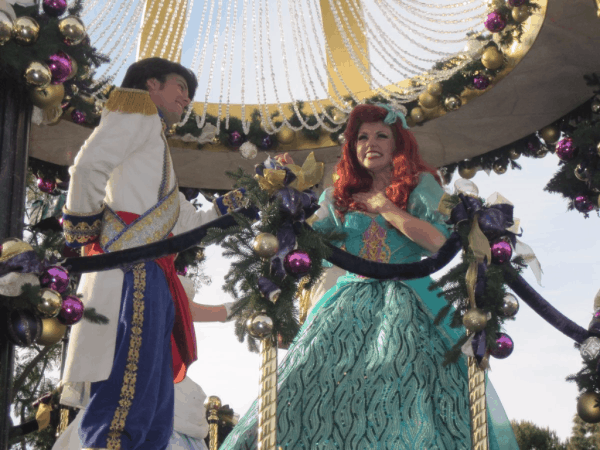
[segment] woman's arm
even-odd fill
[[[427,250],[434,253],[443,245],[446,239],[442,233],[430,223],[415,217],[398,207],[387,198],[383,192],[354,194],[353,198],[367,207],[367,212],[379,214],[383,216],[386,221],[396,228],[414,242],[418,244]]]

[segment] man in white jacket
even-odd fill
[[[188,366],[197,359],[192,320],[201,306],[193,304],[191,309],[173,265],[174,255],[157,260],[83,276],[79,288],[85,305],[108,317],[108,326],[83,321],[73,326],[63,379],[64,386],[61,402],[67,405],[86,408],[82,414],[79,434],[83,449],[165,449],[171,435],[173,419],[173,384],[183,380]],[[194,74],[179,64],[158,58],[150,58],[133,64],[128,70],[121,87],[114,90],[105,106],[100,123],[80,151],[70,169],[71,182],[63,217],[64,234],[69,246],[84,247],[87,255],[126,249],[166,239],[169,235],[185,232],[217,217],[216,211],[198,212],[179,192],[168,145],[164,131],[179,120],[194,94],[197,84]],[[226,307],[218,306],[211,309],[215,320],[226,320]]]

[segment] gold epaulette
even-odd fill
[[[159,112],[150,97],[148,91],[138,89],[122,88],[114,89],[105,105],[105,109],[116,112],[125,113],[149,115],[154,115]]]

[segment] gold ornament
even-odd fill
[[[462,165],[464,166],[459,167],[458,172],[461,177],[466,179],[470,179],[474,177],[478,170],[476,166],[472,166]]]
[[[279,249],[279,245],[276,236],[270,233],[264,233],[264,232],[257,235],[254,240],[252,246],[254,251],[261,257],[265,258],[269,258],[275,255]]]
[[[500,68],[504,62],[504,58],[501,52],[500,52],[496,47],[493,46],[486,48],[483,52],[481,60],[482,64],[488,69],[493,70]]]
[[[512,160],[517,160],[521,155],[520,151],[514,148],[511,148],[508,153],[509,158]]]
[[[520,5],[522,6],[513,7],[511,13],[512,17],[516,22],[520,23],[525,21],[530,15],[529,10],[527,5]]]
[[[62,304],[62,298],[60,294],[56,290],[45,288],[40,291],[41,300],[36,307],[43,317],[48,318],[54,317],[60,312]]]
[[[43,110],[43,117],[42,124],[50,126],[58,124],[64,112],[60,104],[59,105],[51,106]]]
[[[414,107],[410,112],[410,117],[417,123],[419,123],[423,121],[425,117],[424,114],[423,110],[419,107]]]
[[[337,139],[339,144],[343,146],[346,142],[346,139],[344,133],[340,133]]]
[[[58,25],[60,33],[65,37],[65,39],[69,45],[76,45],[82,42],[86,36],[86,32],[85,27],[83,23],[78,17],[74,16],[68,16],[61,20]]]
[[[334,122],[339,123],[344,123],[347,119],[347,115],[346,113],[342,111],[336,110],[333,115],[332,117]]]
[[[560,131],[556,127],[552,126],[548,126],[541,129],[539,133],[542,139],[549,145],[553,145],[559,140],[560,136]]]
[[[40,338],[36,341],[39,345],[47,346],[55,344],[61,340],[66,332],[67,326],[61,323],[55,318],[46,318],[42,320],[42,330]]]
[[[27,83],[31,86],[40,88],[45,87],[49,85],[52,77],[51,71],[47,65],[41,62],[33,61],[29,65],[25,71],[24,77]]]
[[[14,31],[14,23],[11,17],[4,11],[0,11],[0,45],[2,45],[9,41],[13,37]]]
[[[429,109],[431,109],[437,106],[439,102],[439,98],[432,95],[428,92],[424,92],[419,95],[418,100],[419,104],[423,107]]]
[[[208,409],[217,409],[217,411],[220,407],[221,409],[222,403],[219,397],[215,396],[210,396],[205,406],[207,410]]]
[[[44,109],[60,105],[64,97],[65,90],[63,84],[54,84],[44,87],[30,90],[29,95],[33,104],[38,107]]]
[[[213,145],[220,145],[221,143],[220,137],[216,136],[212,138],[211,143]]]
[[[458,96],[454,95],[448,95],[444,100],[444,107],[449,111],[454,111],[458,109],[459,109],[462,104],[462,100]]]
[[[463,317],[463,324],[467,330],[473,332],[477,332],[482,330],[486,327],[487,323],[487,317],[486,313],[482,310],[478,308],[472,308],[467,311]]]
[[[506,173],[507,169],[507,165],[504,162],[500,161],[495,161],[492,166],[493,170],[496,174],[501,174],[499,175]]]
[[[266,313],[262,312],[256,312],[251,315],[246,322],[246,326],[248,331],[251,336],[257,339],[264,339],[270,336],[272,332],[273,328],[273,321]]]
[[[546,156],[548,152],[548,148],[544,146],[541,147],[535,151],[535,156],[540,159],[545,157]]]
[[[75,59],[73,58],[71,58],[71,62],[72,68],[67,80],[69,80],[73,78],[77,75],[78,69],[77,63]]]
[[[600,395],[594,392],[585,392],[578,398],[577,405],[577,410],[578,414],[582,420],[588,423],[600,423]]]
[[[442,95],[442,87],[441,83],[437,82],[433,82],[435,83],[430,83],[426,88],[427,92],[433,96],[438,97]]]
[[[587,171],[580,165],[582,164],[578,164],[575,169],[574,173],[577,179],[581,181],[587,181],[588,177]]]
[[[17,43],[21,45],[30,45],[36,42],[38,38],[40,29],[39,25],[33,18],[25,16],[17,18],[14,24],[14,38]]]
[[[277,132],[276,136],[279,143],[284,144],[289,144],[293,142],[295,138],[295,131],[286,126],[284,126]]]

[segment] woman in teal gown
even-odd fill
[[[444,355],[462,332],[443,323],[437,327],[432,321],[446,301],[427,289],[431,278],[406,281],[381,281],[349,273],[339,279],[314,307],[278,370],[278,444],[284,449],[378,449],[450,450],[471,449],[469,401],[466,360],[443,367]],[[339,245],[348,252],[373,261],[396,264],[414,262],[438,250],[450,232],[437,208],[443,191],[432,170],[419,157],[415,140],[407,128],[403,115],[384,106],[360,105],[350,115],[345,134],[346,140],[334,187],[323,194],[315,229],[322,231],[338,230],[346,235]],[[490,383],[487,383],[490,449],[497,450],[519,450],[510,425]],[[256,449],[257,406],[255,402],[220,449]]]

